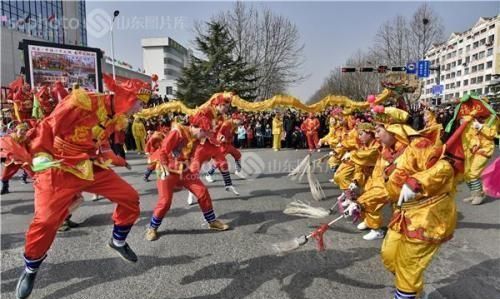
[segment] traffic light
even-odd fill
[[[352,67],[342,67],[341,71],[343,72],[341,73],[345,73],[356,72],[356,68]]]
[[[373,72],[375,69],[372,67],[361,67],[360,70],[360,72]]]
[[[377,72],[379,73],[383,73],[387,72],[388,68],[388,66],[380,66],[377,68]]]
[[[393,72],[406,72],[406,67],[402,66],[398,67],[392,67],[391,70]]]

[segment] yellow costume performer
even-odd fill
[[[283,132],[283,120],[280,114],[278,113],[277,113],[272,122],[272,127],[273,143],[273,147],[274,151],[279,151],[281,148],[281,136]]]
[[[386,167],[384,173],[386,190],[394,209],[388,232],[384,240],[381,251],[382,259],[385,267],[395,275],[395,284],[397,289],[394,298],[414,299],[423,289],[423,274],[442,243],[452,238],[456,225],[457,212],[454,200],[456,185],[453,166],[444,158],[444,147],[435,140],[420,136],[416,136],[410,142],[393,167]],[[409,138],[412,134],[412,129],[405,125],[386,125],[386,131],[393,131],[397,130],[401,132],[400,136],[406,134]]]
[[[145,151],[145,145],[146,131],[145,127],[140,118],[135,118],[132,125],[132,132],[136,145],[137,153],[144,153]]]
[[[355,168],[353,163],[349,159],[350,151],[354,150],[358,148],[358,132],[355,126],[355,118],[350,114],[347,118],[347,129],[344,133],[339,144],[335,150],[337,158],[340,156],[341,163],[334,175],[334,182],[338,185],[341,190],[347,190],[353,178]]]
[[[459,125],[454,132],[454,136],[450,137],[447,143],[448,151],[453,153],[456,157],[463,158],[464,165],[464,178],[471,192],[471,196],[463,200],[477,206],[482,203],[484,199],[484,193],[480,176],[494,152],[494,139],[497,133],[497,119],[495,111],[484,100],[477,96],[473,95],[465,95],[461,100],[455,111],[454,117],[447,126],[446,131],[450,132],[453,125]]]
[[[369,233],[362,237],[366,240],[373,240],[383,238],[384,232],[381,228],[383,224],[382,208],[389,202],[387,192],[385,188],[385,181],[384,177],[386,172],[394,168],[396,162],[409,143],[407,131],[401,130],[401,123],[405,123],[408,118],[408,113],[398,109],[387,107],[385,110],[386,118],[379,120],[388,125],[385,129],[394,139],[391,145],[385,143],[381,140],[383,146],[376,162],[372,173],[365,184],[364,191],[356,201],[361,207],[361,214],[363,221],[358,226],[359,230],[370,229]],[[412,129],[409,134],[416,134]],[[381,136],[376,135],[380,139]]]

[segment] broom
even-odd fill
[[[326,155],[318,159],[311,161],[311,154],[308,154],[299,164],[296,168],[289,173],[288,177],[293,177],[292,179],[298,179],[298,181],[301,181],[303,176],[307,173],[308,182],[313,198],[318,201],[322,200],[326,198],[326,196],[322,188],[320,183],[316,177],[313,173],[314,166],[319,162],[321,162],[324,158],[330,155]]]
[[[324,250],[323,234],[335,223],[339,221],[340,219],[344,218],[344,215],[340,215],[340,216],[326,224],[321,225],[319,228],[309,234],[298,237],[291,240],[273,244],[272,247],[276,251],[278,255],[282,255],[288,252],[295,250],[301,246],[305,245],[308,241],[308,240],[312,238],[316,239],[318,248],[319,252],[320,251]]]
[[[313,218],[317,219],[326,217],[333,214],[337,211],[337,204],[335,204],[328,210],[321,207],[314,207],[310,205],[299,200],[295,200],[286,206],[285,210],[283,211],[285,214],[302,217]]]

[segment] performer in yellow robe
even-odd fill
[[[273,147],[274,151],[279,151],[281,148],[281,136],[283,132],[283,120],[280,113],[278,112],[273,119],[272,126],[273,143]]]
[[[355,118],[350,114],[347,118],[347,133],[344,133],[339,144],[337,146],[335,150],[337,157],[342,153],[341,159],[341,163],[334,175],[334,182],[338,185],[341,190],[347,190],[353,178],[355,168],[353,163],[351,163],[349,159],[350,155],[350,151],[357,149],[359,145],[358,142],[358,132],[355,126]]]
[[[138,118],[138,117],[134,119],[132,126],[132,132],[136,145],[136,149],[138,154],[145,153],[145,145],[146,131],[145,127],[140,118]]]
[[[363,221],[356,227],[360,230],[371,229],[368,233],[362,237],[366,240],[374,240],[383,238],[385,234],[382,228],[383,222],[382,208],[389,203],[388,196],[385,186],[385,180],[384,178],[386,170],[393,168],[398,158],[403,152],[409,143],[408,134],[417,134],[409,127],[405,125],[406,130],[401,130],[401,124],[406,122],[409,114],[401,110],[389,107],[385,109],[387,115],[392,115],[383,120],[387,125],[385,129],[386,134],[382,135],[376,134],[377,140],[382,144],[382,148],[376,162],[372,173],[365,184],[364,191],[356,201],[361,207],[361,214]]]
[[[449,151],[458,144],[461,149],[457,152],[463,154],[464,166],[464,179],[470,190],[471,196],[464,199],[465,202],[469,202],[474,205],[478,205],[482,203],[484,199],[484,194],[480,175],[487,165],[488,161],[494,153],[494,139],[497,133],[497,117],[495,112],[484,99],[474,95],[467,94],[461,100],[455,111],[454,117],[447,126],[446,130],[449,133],[453,124],[457,125],[454,134],[460,134],[459,138],[450,137],[448,144]],[[453,139],[458,141],[453,144]]]
[[[331,151],[330,156],[327,163],[332,173],[335,173],[337,169],[340,164],[340,158],[338,154],[336,154],[335,150],[337,146],[340,142],[341,137],[344,133],[344,121],[341,112],[342,110],[339,108],[331,111],[329,121],[329,130],[328,134],[319,140],[318,147],[326,144],[330,146]],[[333,178],[329,182],[333,182]]]
[[[377,135],[383,144],[385,139],[395,138],[405,136],[410,143],[392,166],[386,166],[384,170],[385,186],[389,200],[393,203],[394,212],[381,251],[382,259],[386,268],[395,275],[396,292],[394,298],[414,299],[423,289],[423,273],[438,250],[441,244],[451,238],[455,229],[457,216],[454,198],[456,186],[454,168],[444,157],[445,146],[437,145],[437,141],[419,135],[406,125],[377,125]]]

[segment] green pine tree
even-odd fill
[[[178,87],[177,98],[181,99],[188,105],[193,106],[200,105],[210,98],[212,94],[224,91],[233,91],[241,97],[252,102],[256,97],[256,89],[250,84],[256,80],[256,72],[255,68],[250,67],[239,57],[234,57],[232,53],[235,46],[235,42],[222,24],[217,22],[209,22],[207,25],[207,32],[196,37],[196,41],[197,49],[205,55],[206,60],[193,58],[191,63],[188,67],[184,69],[181,77],[178,81]]]

